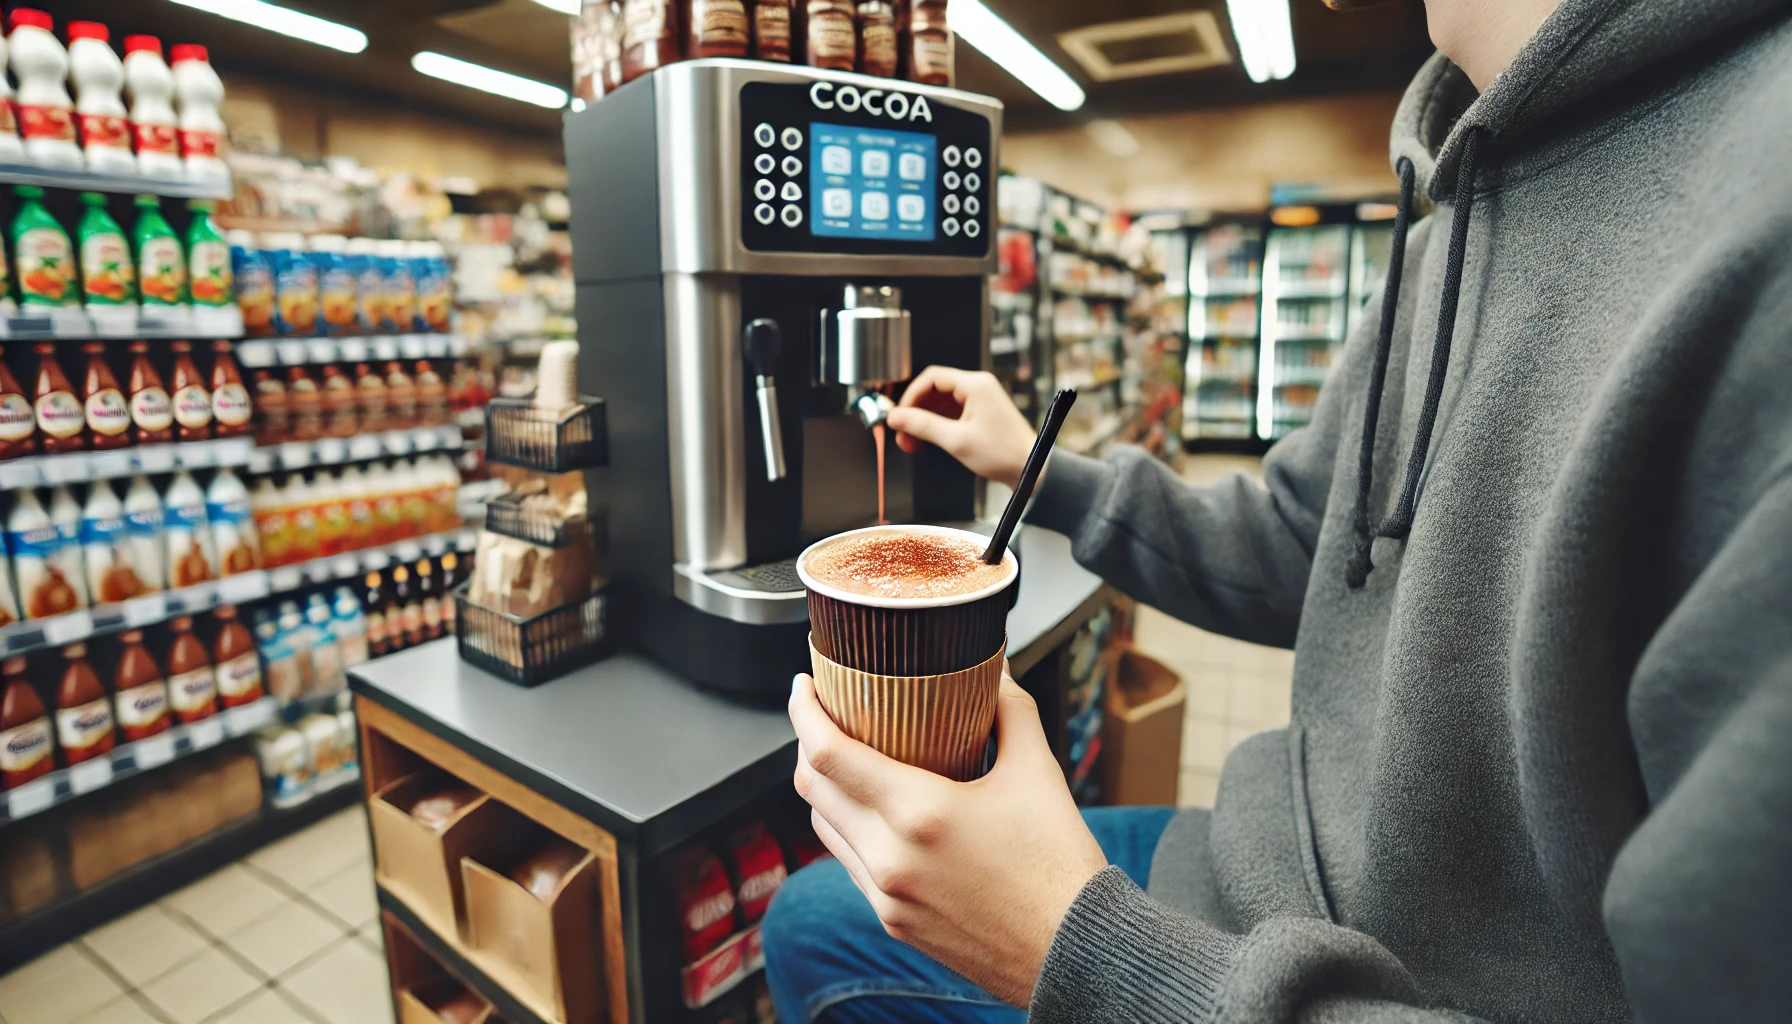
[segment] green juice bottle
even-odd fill
[[[34,186],[16,186],[15,193],[21,202],[11,230],[17,267],[19,304],[24,307],[55,307],[76,306],[80,302],[76,264],[69,235],[42,205],[43,190]]]
[[[170,310],[188,306],[187,261],[180,240],[160,212],[156,196],[142,195],[134,199],[139,211],[134,233],[143,309],[147,312],[158,309]]]
[[[223,308],[232,306],[235,301],[231,250],[227,241],[211,220],[212,202],[194,199],[189,205],[192,216],[187,235],[187,250],[189,266],[189,288],[192,304],[197,307]]]
[[[80,201],[87,208],[77,229],[83,298],[88,307],[132,305],[137,301],[135,273],[130,244],[120,226],[107,212],[103,194],[89,192],[81,194]]]

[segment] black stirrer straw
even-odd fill
[[[1000,564],[1023,511],[1036,485],[1039,476],[1065,419],[1076,399],[1077,393],[1073,387],[1058,390],[1047,411],[1040,431],[1025,463],[1020,477],[983,557],[984,563],[993,565]]]

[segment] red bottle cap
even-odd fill
[[[175,44],[171,50],[171,63],[177,63],[188,60],[194,60],[202,62],[208,62],[208,53],[205,46],[197,44]]]
[[[90,39],[97,40],[103,43],[109,42],[109,32],[106,25],[90,21],[69,21],[66,27],[68,40],[72,42],[78,39]]]
[[[159,38],[151,35],[135,34],[125,36],[123,43],[126,55],[139,51],[150,51],[161,57],[163,50]]]
[[[49,14],[34,9],[22,8],[15,8],[10,12],[9,19],[10,30],[15,30],[22,26],[38,28],[48,31],[53,30],[53,19]]]

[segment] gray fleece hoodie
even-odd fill
[[[1782,0],[1566,0],[1484,95],[1442,56],[1427,62],[1398,109],[1391,149],[1437,210],[1408,233],[1403,261],[1323,388],[1314,422],[1269,453],[1263,487],[1240,479],[1193,489],[1135,450],[1099,461],[1056,455],[1029,518],[1072,535],[1077,559],[1130,594],[1211,631],[1296,649],[1292,726],[1246,740],[1226,761],[1213,811],[1179,815],[1159,842],[1147,895],[1112,867],[1087,884],[1059,929],[1030,1004],[1037,1022],[1792,1021],[1792,8]]]

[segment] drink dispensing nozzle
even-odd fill
[[[848,283],[844,288],[842,309],[822,312],[822,383],[843,384],[855,390],[850,404],[867,430],[883,422],[895,404],[877,389],[912,376],[910,343],[912,318],[910,312],[902,307],[901,289],[890,285],[861,285]]]
[[[782,439],[779,408],[775,380],[776,366],[781,348],[781,329],[775,321],[762,318],[750,322],[743,328],[743,349],[748,366],[755,376],[755,388],[760,419],[762,441],[767,480],[773,482],[786,478],[787,470]]]

